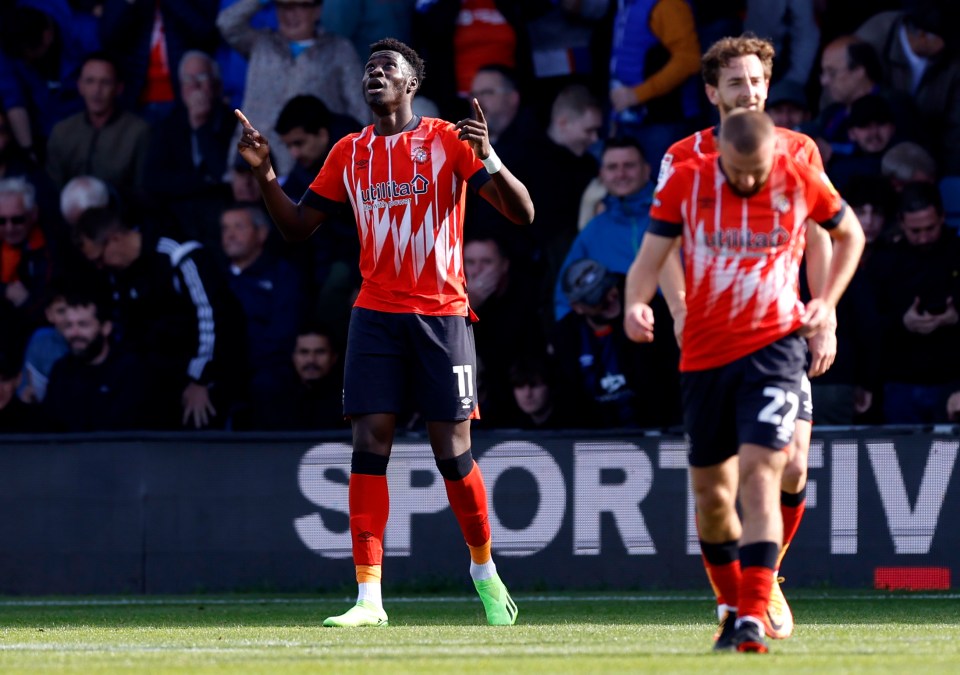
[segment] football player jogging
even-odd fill
[[[689,460],[701,545],[708,560],[723,554],[739,563],[713,568],[710,579],[722,599],[732,609],[713,648],[721,651],[766,652],[764,621],[783,533],[779,489],[798,413],[807,348],[803,337],[823,329],[855,270],[865,241],[859,222],[823,174],[786,153],[777,152],[777,135],[771,119],[762,112],[742,110],[729,113],[720,130],[719,155],[695,157],[674,166],[655,192],[649,228],[627,278],[625,327],[630,338],[642,342],[654,339],[653,313],[648,303],[657,290],[660,271],[682,239],[687,310],[680,364],[685,426],[690,441]],[[834,241],[834,251],[822,293],[804,306],[799,299],[799,269],[808,217],[826,227]],[[742,516],[736,510],[738,494]]]
[[[763,110],[773,67],[774,48],[770,42],[750,35],[723,38],[712,45],[702,56],[702,73],[708,98],[718,109],[720,126],[700,131],[673,144],[668,150],[661,165],[659,181],[664,181],[670,175],[673,165],[695,156],[709,155],[717,152],[717,133],[730,113],[739,109]],[[791,635],[794,628],[793,616],[781,589],[780,564],[798,528],[805,510],[808,455],[812,432],[813,409],[809,379],[805,375],[796,427],[781,487],[781,511],[784,524],[783,544],[776,565],[767,614],[764,618],[767,636],[783,640]],[[808,283],[814,298],[822,293],[832,252],[829,235],[812,221],[806,232],[806,265]],[[832,315],[824,328],[808,338],[810,360],[807,375],[815,378],[830,369],[836,355],[836,318]],[[663,292],[673,314],[678,342],[681,338],[685,311],[683,277],[679,254],[668,260],[663,277]],[[789,154],[818,171],[823,171],[822,159],[814,141],[806,135],[788,129],[776,127],[777,151]],[[718,568],[737,564],[734,547],[708,547],[702,549],[704,565],[711,581]],[[728,611],[737,609],[718,595],[718,617],[722,622]]]
[[[237,148],[254,169],[271,216],[287,241],[309,238],[329,214],[348,204],[356,217],[361,245],[362,285],[351,315],[345,361],[344,414],[352,420],[353,447],[348,491],[352,548],[359,590],[357,603],[343,614],[325,619],[324,627],[385,626],[388,620],[381,598],[383,538],[390,508],[386,475],[398,415],[413,399],[426,422],[429,439],[451,506],[470,551],[470,572],[490,625],[513,625],[518,611],[493,563],[486,488],[471,451],[470,420],[477,417],[476,360],[463,264],[463,218],[466,186],[470,186],[515,224],[530,224],[535,213],[528,191],[501,162],[491,148],[483,113],[475,98],[472,103],[475,118],[453,123],[415,115],[411,104],[424,77],[424,63],[413,49],[390,37],[373,44],[362,78],[363,91],[376,123],[338,141],[299,204],[284,195],[271,164],[267,140],[237,111],[244,132]]]

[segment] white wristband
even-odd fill
[[[490,153],[485,159],[480,159],[488,173],[492,175],[500,171],[503,166],[502,162],[493,149],[492,148]]]

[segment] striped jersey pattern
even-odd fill
[[[697,156],[671,167],[666,176],[661,177],[651,210],[651,232],[667,236],[683,236],[687,310],[680,367],[681,371],[696,371],[725,365],[779,339],[799,328],[803,307],[799,297],[799,266],[804,247],[807,217],[829,228],[837,225],[845,206],[824,172],[816,170],[786,153],[776,153],[770,177],[757,193],[747,198],[732,192],[721,169],[718,155]]]
[[[325,200],[349,204],[355,214],[361,246],[360,266],[363,281],[355,306],[381,311],[430,315],[468,315],[463,258],[463,230],[466,189],[469,180],[476,189],[490,177],[468,144],[459,140],[454,125],[443,120],[424,117],[415,129],[390,136],[376,135],[371,125],[338,141],[309,190]]]
[[[662,160],[658,177],[658,182],[663,180],[673,164],[681,162],[696,156],[710,155],[718,152],[717,141],[718,125],[698,131],[674,143],[669,147]],[[776,127],[776,151],[792,156],[802,162],[806,162],[819,171],[825,171],[822,157],[816,144],[808,135],[782,127]]]

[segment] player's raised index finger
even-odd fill
[[[234,111],[235,115],[244,127],[248,129],[253,129],[252,125],[242,112],[241,110],[235,109]]]
[[[473,98],[472,104],[475,112],[475,119],[479,121],[484,122],[485,118],[477,98]]]

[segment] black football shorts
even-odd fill
[[[350,319],[345,361],[344,396],[344,415],[349,416],[377,413],[403,413],[416,409],[426,421],[460,421],[477,417],[477,364],[473,331],[470,318],[462,316],[429,316],[410,313],[390,313],[355,307]]]
[[[726,365],[707,370],[681,373],[681,382],[684,410],[684,421],[689,441],[689,462],[691,466],[703,467],[716,465],[737,454],[740,444],[749,443],[780,450],[792,440],[796,420],[801,411],[802,382],[805,378],[806,342],[796,334],[792,334]]]

